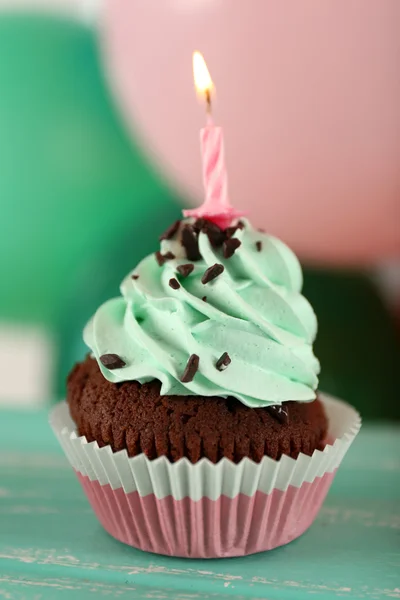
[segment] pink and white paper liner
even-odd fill
[[[335,440],[322,451],[315,451],[312,457],[302,454],[295,460],[285,455],[277,462],[265,456],[259,464],[244,458],[238,465],[224,458],[215,465],[205,458],[194,465],[184,458],[173,464],[163,457],[150,461],[143,454],[129,459],[126,450],[114,453],[109,445],[100,449],[97,442],[88,443],[85,437],[78,437],[66,403],[61,403],[52,410],[50,422],[98,518],[106,530],[120,541],[144,550],[173,556],[207,558],[239,556],[270,549],[289,542],[299,536],[311,525],[324,499],[339,465],[361,426],[360,416],[351,406],[339,400],[324,395],[322,399],[329,421],[328,439]]]

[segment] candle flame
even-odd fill
[[[193,53],[193,70],[195,86],[199,94],[206,97],[209,102],[211,92],[214,88],[214,85],[204,59],[201,53],[197,51]]]

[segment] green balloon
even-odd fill
[[[390,314],[382,301],[374,284],[364,273],[349,271],[327,271],[306,269],[304,275],[304,293],[311,303],[317,315],[319,326],[317,339],[314,346],[315,353],[321,363],[320,389],[344,399],[355,406],[365,419],[400,419],[397,385],[400,351],[399,340]]]
[[[4,15],[0,19],[0,188],[1,192],[0,273],[1,286],[0,311],[2,318],[41,323],[51,328],[57,325],[67,309],[67,295],[78,286],[83,273],[90,278],[88,267],[105,249],[112,246],[129,232],[135,232],[135,242],[126,261],[131,267],[142,256],[146,237],[153,236],[156,221],[166,222],[165,213],[179,214],[175,198],[143,157],[138,146],[129,138],[121,122],[106,84],[99,57],[98,41],[95,32],[74,21],[43,15]]]

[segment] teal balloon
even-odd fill
[[[143,255],[147,238],[154,239],[154,232],[179,214],[175,199],[142,154],[138,145],[128,137],[111,97],[103,74],[95,32],[74,21],[43,15],[2,14],[0,18],[0,277],[0,319],[35,322],[57,330],[69,308],[67,299],[75,288],[82,292],[81,281],[83,272],[95,289],[97,282],[92,279],[89,266],[108,248],[130,235],[135,242],[120,260],[131,266]]]

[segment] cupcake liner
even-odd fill
[[[126,451],[113,452],[110,446],[99,448],[97,442],[88,443],[85,437],[78,437],[66,403],[61,403],[52,410],[50,422],[101,524],[113,536],[123,542],[146,551],[181,557],[206,558],[241,556],[274,548],[287,543],[300,535],[311,525],[321,506],[339,465],[361,426],[360,416],[350,405],[322,394],[321,399],[325,407],[329,423],[328,439],[333,441],[321,451],[316,450],[311,457],[301,454],[296,460],[284,455],[278,462],[266,456],[258,464],[245,457],[238,465],[225,458],[214,464],[205,458],[194,464],[184,458],[172,464],[164,456],[151,461],[143,454],[129,459]]]

